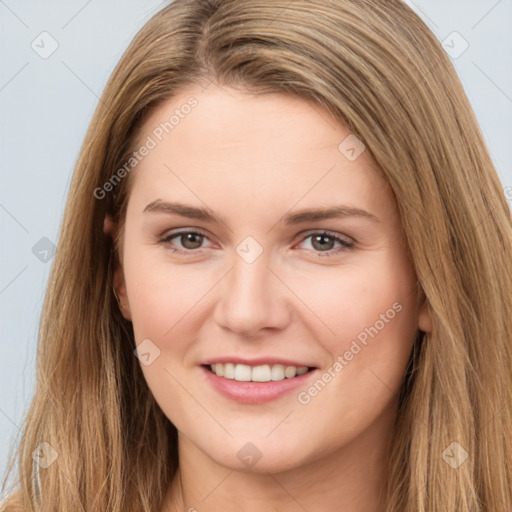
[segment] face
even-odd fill
[[[319,106],[282,94],[254,95],[211,86],[204,90],[192,87],[160,105],[144,122],[138,141],[151,147],[135,169],[115,281],[124,316],[131,321],[144,375],[155,400],[186,442],[213,462],[232,468],[274,472],[317,461],[348,446],[356,439],[388,428],[417,329],[430,330],[427,307],[417,303],[417,283],[401,232],[400,220],[392,193],[359,141]]]

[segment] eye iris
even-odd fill
[[[317,235],[312,237],[312,244],[315,249],[325,250],[329,250],[333,248],[334,240],[331,236],[325,235]],[[321,244],[318,246],[314,245],[318,242]],[[327,240],[329,242],[325,243],[323,243]]]
[[[202,243],[204,237],[205,236],[197,233],[185,233],[181,235],[180,240],[183,246],[188,249],[195,249],[200,247]]]

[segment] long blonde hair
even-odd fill
[[[388,512],[499,512],[512,510],[512,222],[504,193],[468,99],[448,56],[423,21],[401,0],[177,0],[161,9],[138,33],[111,76],[95,112],[75,168],[41,318],[37,359],[37,384],[17,452],[16,484],[1,511],[64,511],[157,512],[178,465],[176,429],[163,414],[150,393],[133,352],[135,346],[131,324],[121,316],[111,289],[116,246],[102,231],[106,213],[123,223],[131,179],[121,179],[99,198],[98,192],[131,156],[138,128],[148,110],[191,84],[213,82],[258,93],[283,92],[318,102],[363,141],[393,190],[420,287],[429,304],[433,321],[433,332],[418,336],[404,380],[392,454],[389,463]],[[31,453],[44,441],[59,453],[56,462],[44,469],[35,464]],[[469,456],[458,468],[451,467],[443,454],[460,446]]]

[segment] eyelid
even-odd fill
[[[303,241],[309,237],[314,234],[322,234],[328,236],[346,243],[355,244],[355,239],[344,234],[320,228],[321,229],[314,229],[303,232],[299,235],[299,241]]]
[[[178,228],[175,230],[167,230],[159,237],[159,241],[164,242],[169,241],[169,239],[176,237],[182,234],[192,233],[202,235],[211,242],[210,236],[208,232],[200,228]],[[201,249],[199,249],[193,252],[198,252]]]
[[[340,242],[341,246],[335,249],[331,249],[327,251],[311,251],[319,255],[323,255],[328,256],[337,254],[338,252],[352,248],[357,243],[353,238],[343,234],[320,228],[321,229],[313,229],[302,232],[298,235],[294,246],[305,241],[314,234],[327,236],[335,240]],[[170,243],[170,239],[186,233],[190,233],[202,235],[206,239],[211,242],[209,234],[204,230],[200,228],[190,228],[178,228],[175,230],[167,231],[158,239],[162,243]],[[171,249],[175,252],[192,255],[194,254],[198,254],[208,247],[203,247],[194,250],[177,248]]]

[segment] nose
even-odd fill
[[[290,305],[287,299],[289,291],[283,283],[276,275],[277,271],[269,268],[267,258],[261,256],[254,262],[248,263],[235,254],[232,269],[221,282],[219,290],[220,297],[216,305],[214,317],[217,324],[223,329],[244,337],[256,337],[260,331],[271,329],[276,330],[284,328],[290,320]]]

